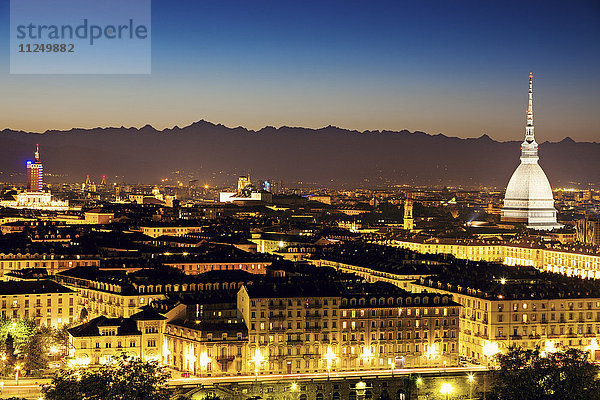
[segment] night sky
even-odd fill
[[[600,1],[518,1],[506,2],[460,1],[243,1],[154,0],[152,4],[152,74],[144,75],[10,75],[8,54],[9,34],[9,0],[0,0],[0,129],[7,128],[39,131],[77,127],[153,125],[158,128],[186,125],[201,119],[259,130],[264,125],[318,127],[333,125],[351,129],[408,129],[464,137],[476,137],[486,133],[496,140],[519,140],[524,134],[528,72],[534,71],[534,108],[537,141],[558,141],[567,136],[580,141],[600,141]]]

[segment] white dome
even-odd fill
[[[504,206],[502,210],[502,220],[510,222],[525,222],[528,227],[536,229],[551,229],[561,227],[556,221],[556,211],[554,207],[554,202],[552,190],[548,180],[544,172],[537,162],[523,161],[517,168],[510,179],[507,187],[504,200]]]
[[[506,189],[505,200],[518,200],[525,201],[548,200],[553,202],[553,193],[549,182],[544,172],[538,163],[528,163],[530,164],[521,163],[513,174]]]

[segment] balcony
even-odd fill
[[[278,321],[285,320],[287,317],[284,315],[272,315],[274,316],[269,316],[269,320]]]
[[[274,310],[285,310],[287,307],[288,306],[284,303],[280,304],[275,304],[269,305],[269,309]]]
[[[222,355],[216,357],[217,362],[222,363],[232,362],[235,358],[236,357],[232,355],[226,356]]]
[[[319,353],[305,353],[301,356],[305,358],[315,359],[319,359],[321,358],[321,354]]]
[[[309,303],[305,305],[305,308],[320,308],[323,306],[319,303]]]
[[[510,335],[510,339],[513,340],[522,340],[522,336],[520,335]]]
[[[323,317],[320,315],[306,315],[305,318],[306,319],[312,320],[316,319],[320,319]]]

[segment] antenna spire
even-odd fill
[[[34,156],[35,158],[35,162],[39,162],[40,158],[39,153],[39,144],[36,144],[36,151]]]

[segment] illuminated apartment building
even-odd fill
[[[156,238],[164,235],[169,236],[183,236],[194,233],[202,233],[202,226],[183,225],[173,223],[175,224],[156,224],[144,225],[140,227],[140,231],[144,234],[151,237]]]
[[[221,292],[211,293],[206,292],[181,296],[176,303],[168,301],[154,304],[157,309],[163,312],[168,321],[165,327],[162,352],[163,363],[170,367],[183,372],[201,376],[246,374],[250,372],[246,358],[248,341],[248,331],[237,310],[236,301],[237,296],[235,292]]]
[[[163,334],[166,318],[150,308],[146,308],[128,318],[108,318],[104,316],[96,317],[81,325],[69,329],[69,355],[73,364],[82,366],[103,364],[124,353],[129,356],[138,357],[145,361],[162,361]]]
[[[251,274],[239,275],[239,271],[230,271],[216,279],[208,274],[194,276],[174,275],[172,270],[141,269],[131,273],[124,271],[103,271],[96,268],[77,268],[59,273],[55,277],[58,282],[78,292],[78,312],[90,318],[98,316],[106,316],[112,318],[123,317],[127,318],[140,311],[141,307],[149,305],[154,301],[162,300],[168,295],[180,295],[223,290],[237,291],[242,285],[250,283]]]
[[[20,253],[15,254],[11,253],[0,253],[0,277],[10,271],[31,268],[45,268],[48,274],[52,275],[75,267],[84,266],[100,266],[100,260],[89,255],[59,254],[50,253],[46,254],[42,254],[36,253],[32,254],[28,253],[24,254]]]
[[[534,267],[541,270],[563,274],[569,276],[578,276],[584,278],[600,279],[600,252],[578,247],[574,245],[565,245],[558,247],[544,247],[534,244],[502,242],[489,242],[477,240],[463,240],[430,238],[425,240],[413,240],[403,239],[394,241],[394,245],[423,254],[450,254],[460,259],[475,261],[484,261],[499,262],[512,266],[518,265]]]
[[[460,317],[460,353],[465,356],[489,362],[491,356],[499,351],[504,352],[512,345],[520,346],[527,349],[538,347],[542,349],[564,347],[573,347],[585,351],[591,351],[592,360],[600,360],[600,291],[588,292],[544,292],[541,287],[539,292],[529,292],[515,293],[509,297],[499,294],[503,291],[487,292],[473,288],[463,287],[459,285],[438,284],[435,280],[425,280],[409,285],[414,292],[422,291],[435,292],[453,296],[454,300],[463,306]],[[504,279],[499,285],[514,285],[516,281]]]
[[[58,328],[67,323],[71,323],[77,319],[76,312],[76,292],[49,280],[40,280],[36,281],[22,281],[0,282],[0,307],[1,317],[14,320],[25,319],[33,320],[39,326],[44,325],[50,327]]]
[[[271,374],[321,372],[329,371],[387,369],[403,366],[410,366],[456,364],[458,354],[458,304],[454,303],[449,296],[425,295],[413,295],[392,285],[383,283],[347,288],[333,284],[314,285],[304,283],[300,285],[254,285],[248,288],[244,287],[238,292],[238,308],[248,327],[248,341],[247,358],[258,373]]]

